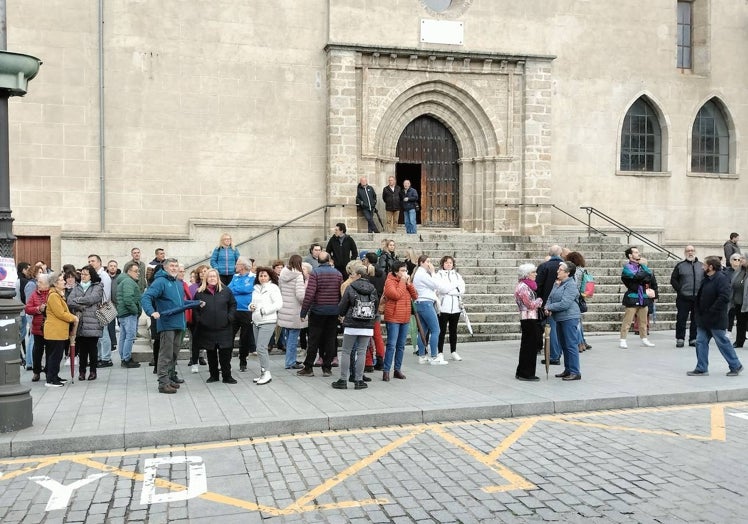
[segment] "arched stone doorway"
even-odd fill
[[[458,227],[460,214],[459,205],[459,154],[457,144],[452,134],[444,124],[432,116],[422,115],[410,122],[403,131],[397,143],[396,155],[399,160],[395,167],[397,182],[401,187],[403,180],[408,179],[420,195],[421,208],[417,213],[417,222],[425,226],[442,227]]]

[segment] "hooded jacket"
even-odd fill
[[[103,328],[99,323],[96,313],[99,306],[102,302],[104,291],[101,281],[90,285],[86,290],[79,284],[74,287],[67,299],[67,303],[71,312],[78,314],[80,319],[77,334],[78,336],[100,338],[103,332]]]
[[[277,313],[281,308],[283,304],[282,296],[279,287],[270,281],[263,284],[255,283],[252,299],[252,305],[257,306],[252,313],[252,320],[255,325],[266,324],[270,323],[275,324],[278,317]]]
[[[353,307],[359,295],[366,297],[375,302],[374,312],[378,309],[379,298],[375,288],[370,282],[363,278],[359,278],[351,283],[346,289],[341,298],[338,311],[338,316],[344,317],[343,324],[344,327],[358,328],[373,328],[376,321],[376,317],[369,320],[357,319],[352,317]]]
[[[141,306],[146,315],[151,316],[156,312],[178,309],[183,307],[183,288],[182,283],[170,275],[162,268],[156,272],[153,282],[142,295],[141,302]],[[157,332],[176,330],[186,330],[186,325],[185,316],[183,312],[159,317],[156,321]]]
[[[281,293],[283,304],[281,308],[278,312],[278,325],[290,329],[302,329],[306,327],[308,323],[301,320],[299,315],[304,298],[306,288],[302,272],[284,267],[279,276],[279,286]]]

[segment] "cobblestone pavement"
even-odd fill
[[[746,521],[748,510],[748,471],[742,465],[748,455],[748,401],[621,410],[336,431],[168,447],[0,459],[0,523],[53,522],[219,522],[465,522],[711,522],[721,524]]]

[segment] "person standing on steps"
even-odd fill
[[[417,234],[416,215],[416,211],[419,206],[419,197],[418,193],[411,185],[410,180],[404,180],[401,196],[401,206],[403,210],[406,232],[408,234]]]
[[[396,180],[394,176],[390,176],[388,179],[388,184],[383,190],[382,199],[385,204],[386,216],[386,228],[388,233],[396,233],[397,229],[399,213],[401,209],[400,197],[402,189],[396,184]]]
[[[619,348],[628,349],[626,338],[630,326],[635,316],[638,318],[639,332],[642,347],[654,347],[654,343],[650,342],[647,337],[647,317],[649,305],[657,296],[657,284],[652,271],[643,262],[637,247],[630,247],[625,250],[625,254],[628,260],[622,269],[621,280],[626,288],[622,300],[622,304],[625,308],[620,334]]]
[[[376,208],[377,202],[376,193],[373,187],[369,185],[366,177],[361,177],[357,186],[356,203],[357,207],[361,210],[367,222],[369,233],[380,233],[374,221],[373,216],[376,212]]]

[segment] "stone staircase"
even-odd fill
[[[513,294],[517,279],[516,269],[522,263],[531,262],[537,265],[544,261],[550,244],[556,243],[582,253],[596,281],[595,297],[588,301],[589,311],[583,316],[585,332],[618,332],[622,316],[621,296],[623,289],[620,279],[621,268],[624,261],[625,239],[613,236],[516,237],[456,232],[430,232],[426,230],[416,235],[359,234],[355,236],[359,249],[377,250],[382,238],[391,236],[395,241],[398,255],[402,255],[407,247],[413,247],[417,253],[427,253],[436,266],[443,255],[452,255],[455,259],[459,270],[466,282],[465,306],[472,324],[474,335],[470,336],[462,322],[458,330],[460,340],[482,341],[519,339],[519,318]],[[659,252],[646,251],[639,247],[658,279],[660,297],[652,330],[675,329],[675,295],[669,284],[670,275],[675,262]]]

